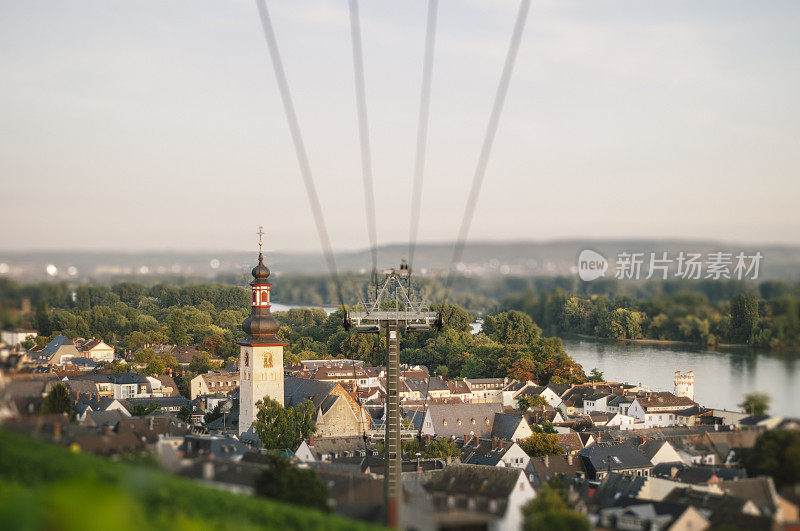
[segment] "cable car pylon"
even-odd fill
[[[358,333],[379,334],[384,330],[387,340],[387,352],[385,445],[386,453],[384,482],[387,517],[387,524],[394,528],[400,528],[401,524],[400,520],[402,499],[402,458],[400,404],[400,376],[399,343],[400,333],[424,332],[441,325],[440,312],[432,311],[424,300],[416,300],[411,292],[410,285],[410,270],[404,259],[399,268],[383,270],[384,280],[374,299],[370,302],[360,303],[356,310],[348,312],[345,319],[346,323]]]

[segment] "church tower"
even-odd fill
[[[240,349],[239,366],[240,370],[239,427],[239,434],[252,433],[252,425],[256,417],[256,403],[266,396],[284,405],[283,343],[276,336],[280,326],[270,311],[270,291],[271,285],[268,280],[271,271],[263,262],[262,241],[259,241],[258,263],[252,270],[253,280],[250,284],[252,293],[252,307],[250,316],[243,322],[242,328],[246,334],[245,338],[238,342]],[[263,234],[260,227],[259,236]]]

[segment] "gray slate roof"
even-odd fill
[[[521,422],[525,422],[523,416],[501,413],[495,413],[491,436],[510,441]]]
[[[320,381],[309,379],[286,376],[284,380],[284,403],[285,407],[294,407],[310,399],[314,405],[315,409],[319,409],[332,390],[336,387],[337,383]]]
[[[432,421],[432,426],[436,435],[447,437],[453,436],[460,437],[471,434],[477,435],[481,437],[491,436],[495,413],[502,413],[502,405],[498,403],[481,404],[463,403],[453,404],[432,404],[428,406]]]
[[[579,453],[583,459],[587,469],[591,468],[593,473],[606,471],[608,470],[615,471],[642,468],[652,468],[653,466],[649,459],[642,452],[628,444],[622,443],[611,444],[597,443],[583,449]]]

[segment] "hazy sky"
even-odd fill
[[[800,2],[706,1],[534,1],[470,237],[514,239],[673,237],[800,243]],[[36,1],[0,3],[0,198],[0,248],[248,249],[254,246],[256,226],[266,225],[268,249],[318,250],[318,242],[253,1]],[[367,246],[346,0],[273,1],[269,4],[334,247],[342,249]],[[517,8],[516,1],[441,0],[434,70],[429,145],[420,239],[451,240],[456,234]],[[389,1],[368,0],[360,5],[381,243],[407,241],[426,6],[424,0]]]

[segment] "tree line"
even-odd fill
[[[751,289],[732,293],[728,299],[713,299],[701,292],[682,291],[641,298],[598,295],[583,296],[557,288],[549,292],[537,292],[530,290],[518,295],[506,297],[496,311],[518,310],[524,312],[550,334],[581,334],[613,339],[642,339],[682,341],[711,346],[722,344],[744,344],[760,348],[796,350],[800,345],[800,295],[789,284],[763,283],[758,290]]]

